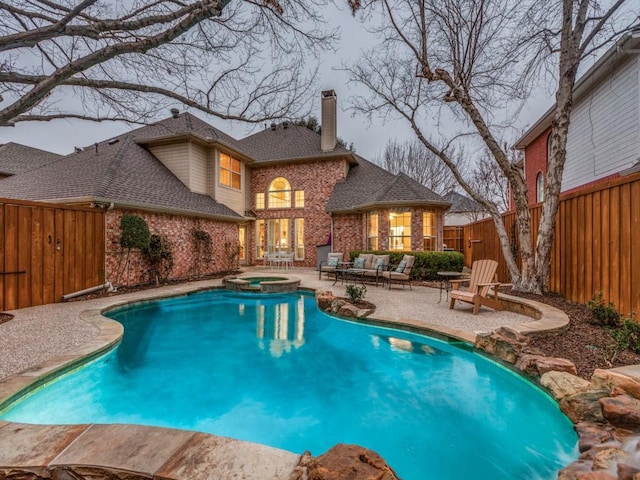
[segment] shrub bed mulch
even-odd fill
[[[620,352],[612,363],[607,358],[610,354],[610,347],[614,342],[607,329],[600,326],[591,324],[592,318],[592,312],[585,305],[573,303],[556,294],[548,293],[543,296],[511,291],[509,294],[538,301],[558,308],[566,313],[570,318],[569,328],[561,332],[542,334],[538,334],[532,337],[531,346],[539,349],[549,356],[566,358],[575,363],[579,376],[589,380],[595,369],[603,369],[634,364],[640,364],[640,355],[627,350]]]

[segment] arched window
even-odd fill
[[[291,187],[289,182],[283,177],[278,177],[273,180],[269,186],[268,197],[268,208],[272,209],[291,208]]]
[[[539,172],[536,178],[536,201],[539,202],[543,202],[544,200],[544,176],[543,172]]]

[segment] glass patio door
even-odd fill
[[[271,219],[267,221],[267,250],[269,253],[280,252],[287,252],[291,249],[290,226],[289,219]]]

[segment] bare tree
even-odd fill
[[[172,105],[181,104],[221,118],[257,122],[267,119],[297,116],[309,104],[310,86],[315,74],[308,60],[323,49],[331,48],[336,32],[325,33],[318,11],[328,0],[304,0],[293,2],[282,0],[205,0],[182,2],[168,0],[115,2],[110,0],[14,0],[0,3],[0,127],[23,121],[77,118],[97,121],[116,120],[144,123]]]
[[[392,113],[406,119],[420,141],[447,165],[466,192],[486,209],[493,219],[512,281],[518,289],[542,294],[548,285],[551,249],[565,154],[565,149],[576,74],[581,61],[592,49],[617,36],[620,32],[612,29],[614,14],[618,13],[626,0],[617,0],[606,8],[588,0],[527,0],[519,2],[503,0],[347,0],[353,10],[363,9],[375,18],[382,45],[367,53],[358,65],[348,68],[354,81],[367,87],[371,95],[355,97],[354,109],[367,115]],[[505,132],[496,121],[493,111],[509,107],[517,113],[513,100],[526,98],[541,71],[550,68],[550,61],[557,65],[556,109],[552,127],[551,157],[549,161],[543,215],[533,247],[526,186],[521,169],[513,163],[498,139]],[[492,157],[494,164],[508,180],[515,202],[521,263],[516,262],[497,204],[480,194],[464,178],[450,156],[450,146],[460,139],[459,134],[482,142]],[[439,132],[446,140],[435,140],[429,120],[449,115],[457,119],[460,132]],[[637,12],[630,12],[626,27],[637,21]],[[437,147],[446,141],[445,148]]]
[[[381,157],[376,159],[376,163],[395,174],[402,172],[425,186],[440,195],[445,195],[454,190],[457,183],[451,171],[441,162],[437,156],[427,149],[417,139],[401,142],[395,140],[389,140]],[[457,162],[463,155],[451,155]]]
[[[486,152],[479,157],[471,174],[469,182],[474,191],[478,192],[482,196],[495,204],[499,211],[504,212],[508,210],[509,206],[509,194],[508,181],[500,169],[496,168],[490,152]],[[511,163],[517,166],[522,164],[522,156],[520,152],[512,150],[508,150],[505,144],[505,149],[509,154]]]

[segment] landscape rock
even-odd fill
[[[516,362],[522,351],[528,344],[529,340],[526,336],[505,327],[501,327],[496,330],[488,334],[479,334],[476,338],[475,347],[495,356],[506,362],[514,364]]]
[[[608,395],[608,391],[604,390],[589,390],[587,391],[563,397],[559,402],[560,410],[570,418],[573,423],[587,422],[594,423],[604,423],[605,420],[600,407],[599,400]]]
[[[636,480],[640,479],[640,465],[637,464],[637,462],[631,463],[634,460],[630,459],[623,462],[618,463],[617,468],[618,479],[623,480]]]
[[[516,361],[516,367],[528,374],[534,376],[540,376],[547,372],[554,371],[567,372],[574,375],[577,375],[577,370],[575,364],[568,359],[551,357],[541,355],[523,354]]]
[[[338,444],[319,457],[310,461],[308,457],[300,460],[305,462],[306,475],[306,479],[313,480],[399,480],[394,472],[378,454],[373,451],[354,445]],[[291,480],[301,480],[305,477],[291,477]]]
[[[357,313],[357,318],[363,318],[368,316],[370,315],[375,311],[372,309],[359,309]]]
[[[593,470],[609,470],[616,471],[618,461],[628,458],[628,453],[617,447],[602,448],[597,452],[593,459]]]
[[[613,429],[614,428],[608,425],[601,425],[583,422],[575,425],[575,429],[579,436],[579,442],[578,446],[581,453],[585,452],[596,446],[604,444],[610,446],[620,447],[623,444],[615,438]]]
[[[359,310],[358,308],[346,302],[338,309],[337,314],[342,317],[349,318],[357,318]]]
[[[549,389],[556,400],[559,400],[567,396],[575,395],[587,391],[591,386],[590,382],[576,375],[566,372],[554,371],[550,371],[543,374],[540,379],[541,385]]]
[[[601,389],[607,388],[612,391],[616,388],[621,389],[629,395],[637,399],[640,399],[640,383],[634,379],[620,373],[610,370],[596,369],[593,374],[591,380],[594,387]]]
[[[317,290],[315,294],[316,301],[319,309],[325,311],[331,308],[334,297],[332,293],[328,291]]]
[[[617,427],[634,430],[635,429],[640,429],[640,400],[625,394],[612,397],[601,398],[599,401],[604,418]]]
[[[579,460],[572,463],[560,471],[557,476],[557,480],[578,480],[584,478],[584,474],[585,475],[592,473],[592,466],[591,462],[587,462]]]
[[[344,305],[347,303],[343,300],[338,298],[334,298],[331,303],[331,312],[334,313],[338,313],[339,309]]]

